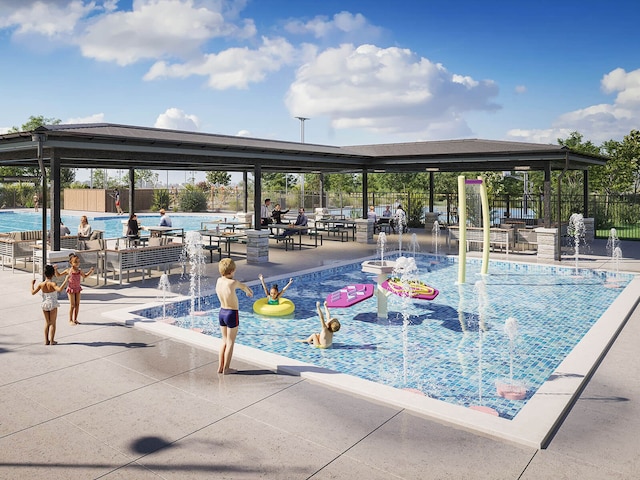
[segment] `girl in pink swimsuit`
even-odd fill
[[[68,285],[66,290],[67,292],[70,304],[69,317],[69,323],[75,325],[81,323],[77,320],[79,311],[81,293],[82,289],[81,284],[81,280],[92,274],[94,270],[93,266],[85,273],[80,268],[80,260],[77,254],[71,254],[69,258],[70,267],[62,272],[58,272],[56,268],[56,276],[68,275]]]

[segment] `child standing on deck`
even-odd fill
[[[79,311],[81,293],[82,289],[81,284],[81,280],[92,274],[94,270],[93,266],[85,273],[80,267],[80,257],[72,252],[69,257],[70,267],[66,269],[62,272],[58,272],[54,266],[56,276],[68,275],[68,285],[66,290],[67,292],[70,304],[69,317],[69,322],[72,326],[81,323],[77,320]]]
[[[224,258],[219,263],[219,271],[221,276],[218,279],[216,285],[216,293],[220,301],[219,323],[221,331],[222,341],[219,354],[219,366],[218,373],[227,374],[236,372],[236,370],[230,368],[230,364],[233,352],[234,345],[238,330],[239,320],[239,301],[236,293],[236,289],[240,289],[244,291],[248,297],[252,297],[253,293],[251,289],[243,283],[233,279],[236,268],[235,262],[229,258]]]
[[[278,305],[280,297],[281,297],[292,283],[293,279],[291,278],[285,287],[280,291],[278,289],[278,284],[273,284],[270,290],[267,290],[263,275],[259,273],[259,278],[263,287],[267,300],[268,305]]]
[[[45,327],[44,331],[45,337],[45,345],[56,345],[55,337],[56,329],[57,312],[59,305],[57,296],[59,292],[63,290],[67,281],[67,277],[59,287],[52,279],[56,269],[51,265],[46,265],[44,271],[46,279],[35,287],[36,279],[32,279],[31,292],[33,296],[40,291],[42,292],[42,308],[45,321]]]

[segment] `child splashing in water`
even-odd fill
[[[92,274],[94,270],[93,266],[85,273],[80,267],[80,259],[78,255],[74,254],[70,254],[69,259],[70,267],[59,273],[56,268],[55,271],[56,276],[68,275],[68,285],[66,290],[67,292],[70,304],[69,317],[69,323],[73,325],[79,324],[78,317],[82,287],[81,286],[81,280]]]
[[[326,321],[320,307],[320,302],[316,302],[316,307],[321,325],[321,332],[312,334],[306,339],[297,341],[307,343],[316,347],[317,348],[330,348],[332,345],[333,334],[339,330],[341,326],[337,318],[331,317],[326,300],[324,306],[326,317]]]
[[[292,283],[293,279],[291,278],[285,287],[279,292],[277,284],[273,284],[270,290],[268,290],[264,281],[264,278],[262,274],[259,274],[259,278],[263,287],[266,296],[268,305],[278,305],[280,297],[281,297]]]
[[[42,308],[45,321],[45,327],[44,331],[45,337],[45,345],[54,345],[58,344],[55,340],[57,313],[59,305],[57,296],[59,292],[63,290],[67,282],[68,276],[59,287],[52,279],[55,273],[55,268],[51,265],[46,265],[44,271],[46,279],[36,286],[36,279],[32,279],[31,292],[33,296],[40,291],[42,292]]]

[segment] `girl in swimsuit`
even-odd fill
[[[263,287],[265,294],[267,298],[267,305],[278,305],[280,297],[282,296],[287,289],[292,283],[293,279],[291,278],[285,287],[279,292],[277,284],[273,284],[268,291],[262,274],[259,274],[259,278]]]
[[[93,266],[85,273],[80,267],[80,258],[75,254],[71,254],[69,258],[70,267],[61,272],[55,271],[56,276],[68,275],[68,285],[66,289],[70,303],[69,318],[69,323],[75,325],[81,323],[77,320],[79,311],[81,293],[82,289],[81,284],[81,280],[92,274],[95,271]]]
[[[34,296],[37,292],[41,291],[42,295],[42,308],[45,321],[45,327],[44,331],[45,337],[45,345],[56,345],[55,336],[56,328],[57,312],[59,305],[57,294],[64,289],[67,282],[67,277],[59,287],[52,279],[55,272],[54,266],[46,265],[44,271],[46,279],[35,287],[36,279],[32,279],[31,292]]]

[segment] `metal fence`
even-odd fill
[[[595,219],[596,238],[608,238],[611,228],[615,228],[618,238],[628,240],[640,240],[640,195],[594,195],[589,195],[589,202],[585,210],[582,196],[562,196],[560,204],[560,222],[566,224],[573,213],[582,213]],[[490,199],[490,216],[493,226],[514,219],[521,219],[525,223],[531,225],[539,224],[543,216],[543,196],[530,195],[526,196],[495,196]],[[367,204],[375,206],[379,213],[388,205],[393,209],[400,203],[407,213],[409,225],[413,227],[424,226],[425,213],[429,211],[429,197],[428,193],[385,192],[383,193],[369,193]],[[333,193],[325,193],[325,204],[332,210],[340,210],[343,214],[355,218],[362,218],[362,193]],[[433,203],[433,210],[439,213],[439,222],[447,224],[454,224],[458,222],[457,212],[458,202],[458,193],[434,194]],[[262,196],[271,198],[272,202],[280,203],[284,209],[296,209],[301,202],[300,194],[292,194],[286,195],[282,192],[265,192]],[[310,212],[321,204],[319,193],[307,193],[304,198],[304,207]],[[551,223],[558,224],[557,195],[551,195]],[[468,206],[474,202],[468,202]]]

